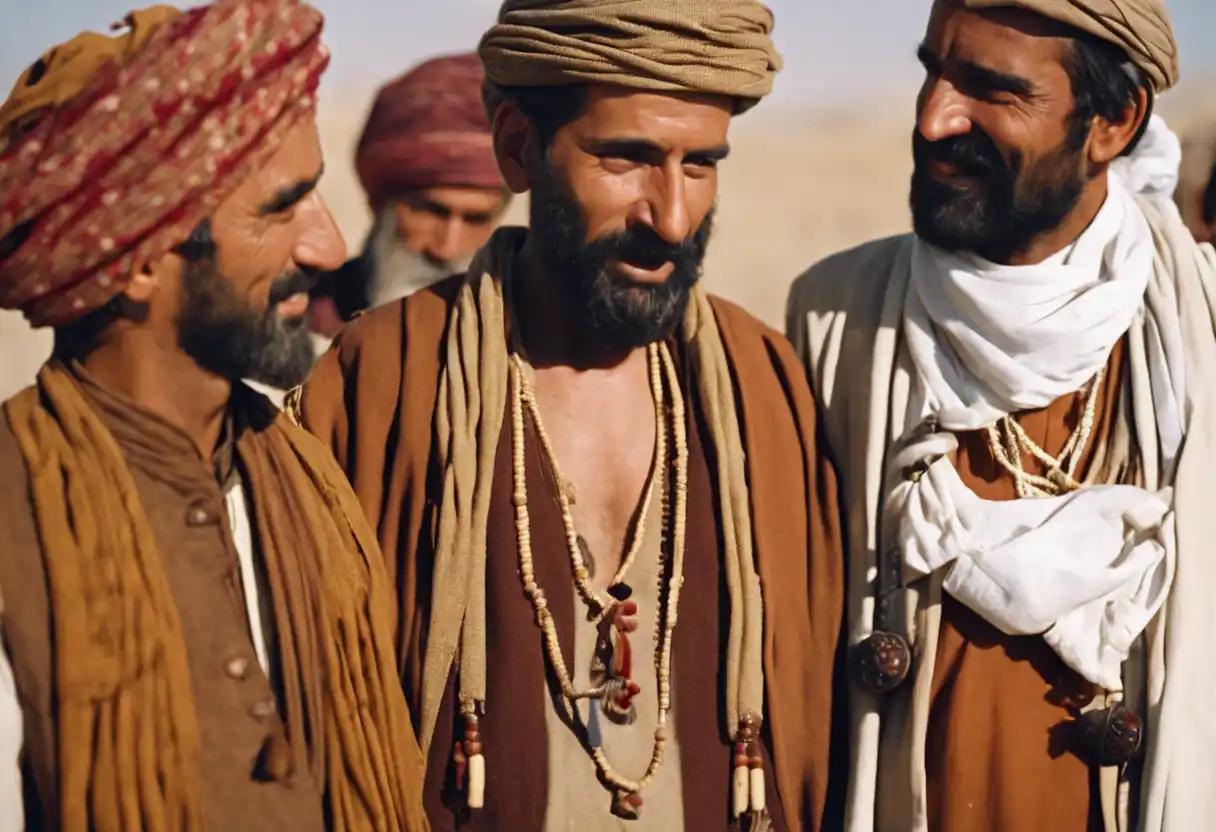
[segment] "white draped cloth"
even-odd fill
[[[901,479],[885,504],[908,579],[945,569],[942,588],[1008,635],[1040,634],[1069,667],[1110,692],[1122,691],[1121,667],[1133,645],[1168,598],[1176,563],[1172,490],[1149,491],[1133,485],[1095,485],[1063,496],[1003,501],[981,500],[962,482],[950,458],[958,444],[952,432],[984,428],[1015,412],[1040,408],[1081,389],[1101,373],[1115,345],[1143,315],[1147,317],[1149,366],[1164,470],[1168,472],[1180,448],[1186,416],[1185,372],[1180,357],[1163,348],[1160,333],[1179,330],[1178,320],[1157,320],[1163,311],[1146,307],[1145,296],[1154,265],[1155,245],[1147,220],[1123,183],[1133,173],[1167,195],[1172,189],[1141,168],[1109,177],[1107,199],[1093,223],[1067,251],[1033,266],[1000,266],[971,255],[942,251],[918,240],[913,243],[910,284],[904,310],[904,336],[915,370],[906,425],[937,424],[939,431],[911,431],[893,457],[900,470],[928,464],[923,477]],[[1164,124],[1158,121],[1145,139],[1160,148]]]

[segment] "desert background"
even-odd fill
[[[914,58],[930,0],[873,0],[832,4],[815,0],[772,0],[778,44],[786,63],[772,98],[736,121],[732,133],[732,156],[722,167],[717,228],[706,265],[705,284],[780,328],[785,298],[791,280],[820,257],[864,241],[906,230],[913,100],[922,73]],[[441,4],[417,0],[323,0],[315,3],[327,16],[327,37],[334,56],[320,96],[320,130],[328,164],[321,188],[353,252],[359,250],[370,219],[352,167],[353,151],[368,108],[379,84],[416,62],[437,54],[473,48],[481,32],[491,23],[498,4],[492,0],[448,0]],[[1216,137],[1216,53],[1205,41],[1216,29],[1216,4],[1209,0],[1172,0],[1168,5],[1181,41],[1184,84],[1161,99],[1158,110],[1185,141],[1184,181],[1196,181],[1211,164]],[[0,0],[0,87],[7,89],[39,52],[87,27],[100,31],[129,11],[131,0],[41,0],[36,15],[17,0]],[[18,313],[0,311],[0,401],[29,383],[50,349],[50,333],[30,331]],[[507,221],[527,222],[526,198],[514,203]]]

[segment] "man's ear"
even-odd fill
[[[530,190],[532,175],[529,160],[536,156],[536,135],[529,120],[514,102],[508,100],[500,104],[495,114],[492,127],[494,147],[497,162],[507,188],[514,194],[522,194]]]
[[[134,266],[123,293],[127,299],[136,304],[143,305],[149,303],[161,289],[164,284],[166,271],[171,268],[180,268],[171,261],[181,259],[173,254],[166,254],[157,261]]]
[[[1148,91],[1143,87],[1139,87],[1134,103],[1125,108],[1120,118],[1112,121],[1096,116],[1092,121],[1088,152],[1090,164],[1099,168],[1104,167],[1119,157],[1135,138],[1148,117],[1150,100]]]

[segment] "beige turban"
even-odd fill
[[[705,92],[738,98],[741,112],[772,91],[773,77],[783,63],[772,42],[773,14],[758,0],[504,0],[496,24],[482,38],[479,49],[488,81],[499,86],[555,86],[588,83],[600,83],[651,91]]]
[[[1024,8],[1078,29],[1120,47],[1148,77],[1157,93],[1163,92],[1176,84],[1179,78],[1178,48],[1164,0],[961,0],[965,7],[974,10],[1002,7]]]

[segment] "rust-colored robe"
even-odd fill
[[[1087,832],[1101,832],[1103,828],[1096,771],[1074,753],[1072,718],[1063,701],[1095,690],[1056,656],[1041,636],[1011,636],[1003,633],[944,592],[926,747],[930,828],[936,832]],[[956,465],[962,481],[981,498],[992,500],[1015,499],[1013,479],[995,462],[984,431],[961,433]],[[1015,418],[1033,440],[1049,454],[1058,454],[1077,425],[1084,409],[1084,393],[1066,395],[1043,409],[1020,414]],[[1099,395],[1092,438],[1083,455],[1079,472],[1084,478],[1098,446],[1112,428],[1121,389],[1124,346],[1122,342],[1114,349]],[[1022,460],[1025,470],[1038,472],[1037,462],[1028,456]]]
[[[821,829],[827,793],[834,664],[843,607],[842,545],[835,473],[823,447],[803,370],[787,340],[731,304],[714,298],[713,306],[734,376],[747,462],[757,563],[765,604],[766,744],[773,765],[782,821],[790,830]],[[334,348],[320,361],[304,391],[300,407],[305,425],[330,445],[374,524],[400,592],[398,638],[404,685],[417,717],[429,605],[432,546],[430,523],[439,494],[433,467],[434,412],[447,322],[459,282],[454,278],[358,318],[343,332]],[[544,789],[546,761],[534,749],[538,737],[510,732],[511,724],[536,724],[535,719],[509,709],[539,707],[540,690],[509,704],[499,696],[482,726],[488,749],[493,729],[514,755],[506,770],[500,762],[488,778],[487,805],[495,801],[495,789],[510,789],[513,802],[528,802],[524,790]],[[730,759],[719,689],[712,709],[718,732],[708,770],[718,773],[691,783],[685,765],[684,799],[686,824],[707,806],[726,806]],[[699,637],[719,663],[718,632],[698,633],[687,626],[683,608],[674,648]],[[541,662],[540,642],[534,629],[526,641],[523,662]],[[515,562],[514,542],[500,552],[491,540],[490,562]],[[445,717],[442,713],[427,778],[434,781]],[[520,612],[530,614],[522,589],[513,596]],[[698,573],[686,566],[686,597]],[[493,655],[489,660],[491,695],[496,687]],[[714,825],[726,829],[725,810]],[[692,744],[682,729],[681,748]],[[502,518],[490,517],[491,531]]]

